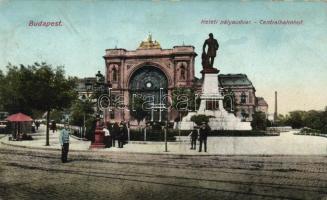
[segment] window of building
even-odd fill
[[[249,103],[253,104],[251,103],[253,103],[252,92],[250,90],[249,95]]]
[[[118,77],[117,74],[117,70],[118,69],[114,68],[112,70],[112,81],[117,81]]]
[[[242,91],[241,98],[241,102],[242,104],[246,103],[246,94],[243,92]]]
[[[245,121],[248,116],[249,116],[243,108],[241,111],[241,120],[244,121]]]
[[[230,92],[226,94],[223,101],[224,105],[223,103],[225,109],[230,112],[234,112],[235,106],[235,97],[233,92]]]

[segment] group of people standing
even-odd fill
[[[119,125],[116,121],[116,123],[110,124],[106,124],[103,129],[105,138],[105,146],[106,148],[115,147],[116,145],[116,141],[118,141],[118,148],[123,148],[123,145],[126,143],[128,135],[128,129],[127,125],[123,120]],[[191,150],[196,150],[196,145],[198,138],[199,140],[199,152],[202,152],[202,145],[204,148],[204,152],[207,152],[207,137],[208,133],[211,130],[209,126],[206,122],[202,122],[202,124],[198,127],[194,128],[189,135],[191,139]],[[59,139],[62,149],[62,162],[67,162],[67,156],[69,149],[69,135],[68,124],[65,124],[63,128],[60,133]]]
[[[123,120],[119,125],[117,122],[113,124],[109,124],[105,125],[103,129],[105,137],[105,147],[107,148],[116,146],[116,141],[118,141],[118,148],[123,148],[123,145],[126,143],[128,135],[128,129],[126,124]],[[59,142],[62,150],[61,159],[63,163],[67,162],[67,158],[69,150],[69,142],[70,132],[68,128],[69,124],[65,123],[63,128],[60,132],[59,138]]]
[[[194,128],[191,132],[189,136],[190,136],[191,142],[191,150],[196,150],[196,142],[198,138],[199,140],[199,152],[203,151],[202,150],[202,144],[204,147],[204,152],[207,152],[207,136],[209,131],[211,130],[209,126],[206,122],[202,122],[201,126],[197,128]]]
[[[122,121],[119,124],[116,122],[112,124],[107,124],[103,129],[103,130],[105,134],[105,142],[106,148],[115,147],[116,145],[116,141],[118,141],[118,148],[123,148],[123,145],[126,143],[128,135],[128,130],[126,122]]]

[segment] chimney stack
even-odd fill
[[[277,91],[275,91],[275,105],[274,118],[274,122],[278,121],[277,120]]]

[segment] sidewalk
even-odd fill
[[[327,155],[327,138],[314,136],[293,135],[294,131],[292,131],[283,133],[279,136],[248,137],[208,137],[207,153],[202,152],[198,152],[199,147],[199,143],[197,140],[197,150],[190,150],[190,141],[176,142],[168,142],[168,152],[165,152],[165,146],[164,142],[150,142],[146,144],[138,144],[134,142],[124,145],[123,149],[116,148],[102,149],[101,151],[115,152],[119,151],[120,152],[157,153],[161,154],[163,153],[174,154],[197,155]]]
[[[0,140],[3,144],[25,147],[29,148],[56,149],[60,150],[61,149],[61,145],[59,143],[59,137],[60,131],[53,133],[50,130],[49,136],[49,140],[50,146],[45,146],[46,140],[46,130],[45,126],[40,126],[39,131],[38,129],[36,133],[30,134],[33,138],[33,140],[15,141],[9,141],[9,135],[1,139]],[[70,150],[88,150],[91,143],[90,141],[84,141],[78,140],[72,137],[70,137]]]
[[[182,142],[168,142],[168,152],[165,152],[165,142],[135,142],[133,141],[125,145],[124,148],[119,148],[115,147],[103,149],[92,149],[93,151],[106,152],[124,152],[139,153],[162,154],[202,155],[327,155],[327,138],[315,136],[294,135],[295,131],[290,131],[281,134],[280,136],[234,137],[208,137],[207,153],[203,152],[198,152],[199,144],[197,140],[197,150],[190,150],[190,143],[187,137],[182,140]],[[28,141],[9,141],[8,136],[0,139],[1,143],[12,145],[33,148],[56,149],[61,149],[58,137],[60,132],[50,133],[50,146],[45,146],[45,128],[44,126],[39,129],[38,133],[32,135],[34,140]],[[70,142],[70,150],[89,150],[91,142],[79,140],[71,137]]]

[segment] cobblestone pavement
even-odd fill
[[[203,155],[199,156],[183,155],[155,155],[119,152],[103,152],[95,151],[69,152],[69,163],[61,164],[59,158],[60,152],[56,150],[40,150],[0,145],[0,199],[143,199],[219,199],[327,199],[327,156],[279,156],[275,155],[269,156],[217,156]]]

